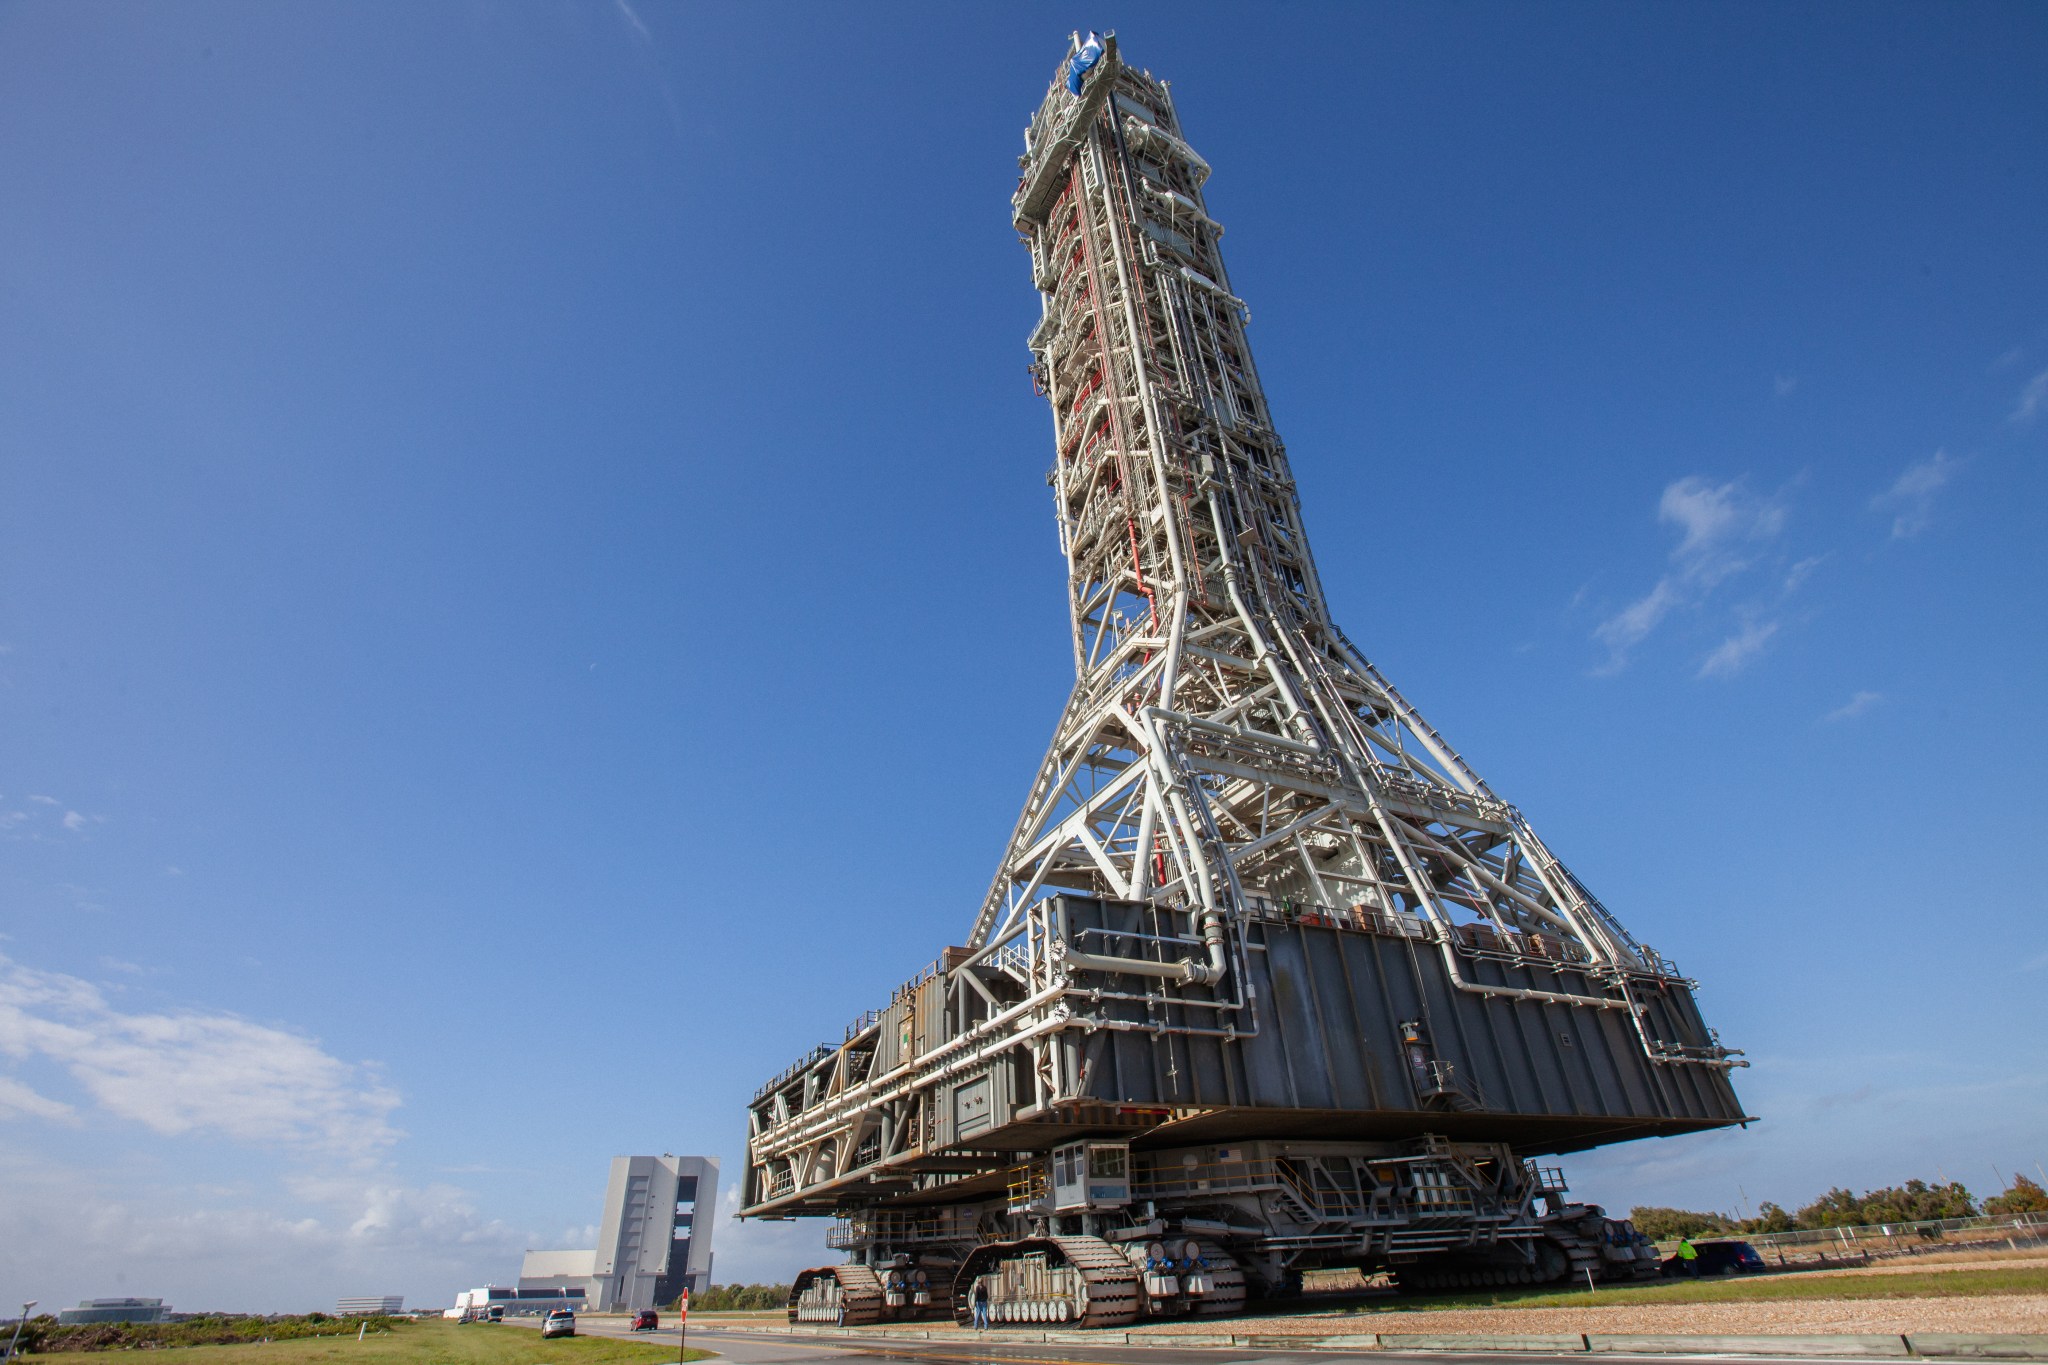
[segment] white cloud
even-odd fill
[[[1774,381],[1774,390],[1777,396],[1782,398],[1790,395],[1798,387],[1799,381],[1798,376],[1784,375],[1777,375]]]
[[[1752,621],[1720,644],[1704,660],[1698,673],[1702,677],[1731,677],[1741,670],[1779,630],[1778,622]]]
[[[60,1122],[76,1122],[76,1111],[72,1106],[43,1096],[24,1084],[10,1077],[0,1076],[0,1121],[22,1116]]]
[[[2014,411],[2008,420],[2016,423],[2031,422],[2048,404],[2048,370],[2044,370],[2032,378],[2023,388]]]
[[[86,817],[76,810],[66,811],[61,822],[65,829],[74,833],[83,830],[88,822]]]
[[[1843,705],[1827,713],[1822,720],[1832,723],[1854,718],[1863,714],[1883,700],[1883,694],[1875,691],[1859,690]]]
[[[79,978],[25,968],[0,956],[0,1054],[17,1059],[42,1057],[64,1068],[104,1112],[168,1136],[207,1132],[254,1146],[367,1160],[399,1136],[388,1120],[400,1097],[372,1073],[328,1055],[313,1039],[221,1012],[125,1013],[113,1007],[99,988]]]
[[[1909,466],[1889,488],[1873,497],[1869,504],[1873,511],[1896,510],[1892,530],[1894,539],[1909,539],[1924,531],[1931,521],[1933,502],[1938,493],[1949,484],[1966,461],[1949,457],[1938,449],[1932,457]]]
[[[63,804],[59,799],[50,796],[38,794],[29,794],[28,799],[33,802],[50,806],[59,806]]]
[[[1789,514],[1782,498],[1760,499],[1738,481],[1717,485],[1695,475],[1668,484],[1659,499],[1658,520],[1681,531],[1680,543],[1670,552],[1671,568],[1650,591],[1595,627],[1594,638],[1607,647],[1610,656],[1598,672],[1612,674],[1627,666],[1631,651],[1652,633],[1673,611],[1701,603],[1721,584],[1751,567],[1754,548],[1781,535]]]
[[[1826,560],[1826,555],[1808,557],[1797,562],[1788,570],[1783,585],[1783,592],[1788,595],[1797,591],[1816,568]]]
[[[1652,632],[1682,599],[1678,586],[1671,578],[1660,579],[1652,591],[1595,628],[1595,637],[1610,649],[1610,661],[1605,671],[1617,671],[1626,664],[1629,651]]]
[[[830,1263],[834,1254],[822,1245],[825,1229],[812,1219],[773,1221],[738,1219],[739,1191],[735,1185],[721,1191],[713,1240],[718,1283],[788,1283],[795,1272],[806,1267]]]
[[[626,0],[614,0],[617,10],[635,34],[637,41],[644,45],[652,42],[651,33],[638,14]]]
[[[405,1292],[416,1304],[448,1303],[457,1289],[503,1278],[541,1237],[480,1214],[468,1192],[447,1184],[409,1185],[389,1167],[386,1154],[400,1135],[389,1122],[399,1099],[370,1066],[342,1062],[303,1034],[211,1010],[127,1010],[91,980],[24,967],[0,954],[0,1119],[103,1128],[90,1165],[26,1153],[20,1143],[67,1143],[60,1135],[16,1128],[0,1149],[0,1281],[42,1285],[50,1302],[106,1291],[110,1271],[190,1309],[324,1309],[338,1292]],[[192,1161],[203,1165],[224,1155],[233,1163],[231,1178],[166,1179],[166,1172]],[[210,1154],[194,1139],[212,1139],[229,1150]],[[77,1093],[43,1094],[68,1079]]]
[[[446,1305],[460,1288],[504,1279],[525,1247],[542,1239],[479,1215],[464,1192],[441,1184],[416,1189],[385,1181],[299,1181],[267,1208],[248,1187],[165,1187],[130,1170],[107,1172],[0,1153],[0,1182],[10,1193],[0,1204],[0,1280],[43,1286],[45,1301],[60,1302],[103,1291],[110,1268],[181,1308],[267,1311],[328,1309],[339,1292],[404,1292],[414,1306]]]

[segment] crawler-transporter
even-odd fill
[[[1188,143],[1166,88],[1093,35],[1074,41],[1029,129],[1013,209],[1043,301],[1031,372],[1052,405],[1057,459],[1050,475],[1068,567],[1076,684],[971,935],[849,1028],[763,1086],[751,1103],[744,1217],[834,1216],[830,1242],[850,1259],[797,1277],[792,1320],[844,1323],[968,1314],[980,1295],[995,1323],[1118,1325],[1160,1315],[1231,1315],[1252,1295],[1289,1294],[1309,1268],[1357,1267],[1420,1289],[1654,1274],[1653,1253],[1631,1226],[1568,1198],[1560,1173],[1537,1157],[1744,1122],[1728,1073],[1741,1062],[1702,1021],[1689,980],[1628,932],[1338,629],[1324,600],[1283,447],[1275,432],[1201,188],[1210,168]],[[1462,630],[1477,607],[1432,590],[1425,555],[1456,550],[1424,539],[1408,546],[1373,606]]]

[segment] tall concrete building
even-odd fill
[[[719,1162],[715,1157],[621,1156],[613,1159],[596,1249],[576,1251],[528,1251],[522,1266],[516,1297],[521,1307],[547,1299],[547,1307],[586,1306],[593,1311],[630,1312],[672,1302],[685,1287],[698,1294],[709,1286],[712,1266],[712,1221],[716,1207]]]
[[[613,1160],[600,1231],[595,1268],[602,1303],[617,1311],[633,1311],[672,1301],[687,1286],[694,1294],[710,1286],[712,1226],[719,1166],[715,1157],[620,1156]],[[704,1213],[702,1230],[697,1227],[697,1211]]]

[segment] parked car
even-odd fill
[[[576,1336],[574,1313],[567,1310],[555,1310],[548,1313],[541,1330],[542,1339]]]
[[[492,1323],[502,1323],[505,1315],[505,1307],[501,1304],[492,1304],[482,1311],[479,1320]]]
[[[1767,1267],[1759,1253],[1747,1241],[1733,1240],[1695,1241],[1693,1245],[1697,1255],[1690,1273],[1702,1276],[1721,1276],[1765,1271]],[[1689,1274],[1682,1260],[1675,1252],[1662,1261],[1660,1271],[1665,1277],[1677,1277]]]
[[[644,1309],[638,1311],[632,1321],[630,1331],[649,1331],[656,1330],[660,1324],[657,1312],[652,1309]]]

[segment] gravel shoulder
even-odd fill
[[[1751,1335],[1756,1334],[1968,1332],[2048,1333],[2048,1293],[1955,1298],[1767,1301],[1747,1303],[1613,1305],[1582,1308],[1458,1308],[1314,1314],[1234,1320],[1230,1330],[1277,1336],[1375,1332],[1384,1333],[1469,1334],[1622,1333]],[[1132,1328],[1134,1334],[1170,1336],[1182,1332],[1215,1332],[1221,1324],[1183,1321]]]

